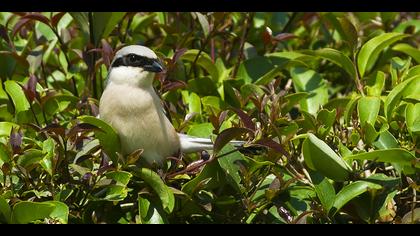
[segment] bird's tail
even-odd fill
[[[184,153],[189,153],[207,150],[212,150],[213,148],[213,142],[208,138],[200,138],[191,136],[184,134],[179,134],[181,150]],[[236,141],[230,141],[229,143],[238,148],[243,146],[245,143],[245,141],[238,141],[234,140]]]

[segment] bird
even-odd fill
[[[130,45],[122,48],[116,52],[108,70],[107,80],[105,88],[100,98],[99,105],[99,118],[103,120],[113,127],[119,136],[122,154],[127,155],[137,150],[142,149],[141,158],[150,164],[156,163],[161,165],[167,157],[173,156],[180,152],[183,153],[190,153],[214,149],[211,138],[202,138],[191,136],[186,134],[178,133],[170,121],[165,114],[161,99],[154,90],[153,83],[156,73],[164,72],[164,66],[157,56],[155,52],[146,46],[138,45]],[[230,141],[233,146],[238,147],[243,146],[245,141]]]

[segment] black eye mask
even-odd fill
[[[121,66],[125,66],[138,67],[142,68],[146,71],[155,72],[161,72],[163,71],[163,67],[159,60],[157,59],[153,59],[142,56],[141,56],[134,54],[129,54],[122,57],[120,57],[115,60],[114,61],[111,66],[113,68]]]

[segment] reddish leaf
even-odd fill
[[[101,152],[101,158],[102,156],[100,166],[97,174],[100,175],[102,175],[105,171],[113,169],[113,167],[110,163],[110,159],[105,152]]]
[[[273,37],[273,40],[277,42],[279,42],[294,38],[298,37],[293,34],[289,33],[281,33]]]
[[[177,49],[174,54],[172,58],[172,62],[175,63],[187,50],[187,48],[180,48],[182,49]]]
[[[220,128],[220,125],[218,117],[215,115],[210,114],[208,118],[211,123],[215,129],[215,132],[218,132]]]
[[[58,23],[61,19],[66,13],[67,12],[60,12],[56,14],[51,18],[51,25],[55,28],[56,28]]]
[[[72,51],[73,52],[81,59],[83,60],[83,54],[82,50],[78,49],[71,49]]]
[[[214,143],[214,151],[215,153],[219,152],[222,148],[232,140],[241,136],[241,135],[248,134],[246,133],[251,134],[253,133],[252,130],[246,129],[248,128],[244,128],[232,127],[234,128],[229,128],[222,131],[217,137]]]
[[[50,26],[50,20],[45,16],[39,13],[29,13],[22,17],[23,19],[27,19],[36,20],[41,22],[49,26]]]
[[[266,27],[264,31],[263,29],[262,35],[262,39],[264,43],[264,44],[268,45],[266,44],[271,44],[272,42],[273,37],[272,36],[272,32],[270,28],[268,27]]]
[[[78,134],[79,133],[84,132],[88,132],[96,130],[100,130],[99,128],[91,124],[85,123],[81,123],[74,126],[67,132],[66,136],[69,138],[70,138]]]
[[[22,27],[26,25],[26,24],[30,22],[30,19],[24,18],[22,18],[14,25],[12,33],[12,37],[14,37],[17,33],[18,32],[20,31]]]
[[[12,126],[10,137],[10,139],[9,141],[12,148],[14,154],[16,154],[21,153],[22,137],[23,139],[22,133],[19,131],[16,132]]]
[[[3,25],[0,25],[0,37],[4,39],[7,43],[10,43],[10,39],[7,32],[7,28]]]
[[[229,111],[222,111],[219,115],[219,124],[222,124],[225,120],[227,116],[228,112]]]
[[[289,157],[289,153],[287,153],[282,145],[276,142],[271,139],[267,138],[263,138],[263,139],[257,141],[253,144],[259,145],[270,148],[278,152],[283,154],[284,156]]]
[[[62,137],[63,139],[65,135],[65,128],[61,126],[58,124],[52,123],[54,124],[49,124],[41,130],[42,132],[53,133]]]
[[[89,103],[89,106],[91,111],[91,115],[96,117],[99,113],[99,109],[97,105],[93,103]]]
[[[233,107],[230,109],[233,111],[239,116],[245,127],[253,131],[255,131],[255,125],[252,120],[250,116],[249,116],[243,111],[237,108]]]
[[[17,15],[22,17],[27,13],[25,12],[13,12],[14,15]]]
[[[36,90],[36,85],[38,80],[37,79],[35,75],[31,74],[30,76],[27,84],[23,86],[23,90],[25,93],[25,94],[29,101],[31,101],[31,102],[35,100],[35,98],[38,98],[39,96]]]
[[[173,81],[165,80],[163,86],[163,90],[164,92],[174,90],[181,88],[185,88],[187,85],[184,81],[180,81],[180,80]]]
[[[104,39],[101,40],[102,46],[102,54],[103,60],[106,66],[109,67],[111,63],[111,59],[113,56],[113,50],[109,43]]]

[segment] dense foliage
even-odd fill
[[[335,223],[412,223],[420,220],[418,205],[420,141],[420,21],[417,13],[123,13],[0,13],[0,223]],[[120,155],[118,137],[112,127],[97,118],[99,99],[106,83],[107,70],[116,50],[128,44],[141,44],[152,48],[165,63],[167,72],[157,75],[155,88],[164,103],[168,115],[177,131],[200,137],[212,137],[216,151],[171,157],[163,166],[140,166],[141,149],[128,156]],[[247,140],[247,148],[237,151],[227,142],[233,139]]]

